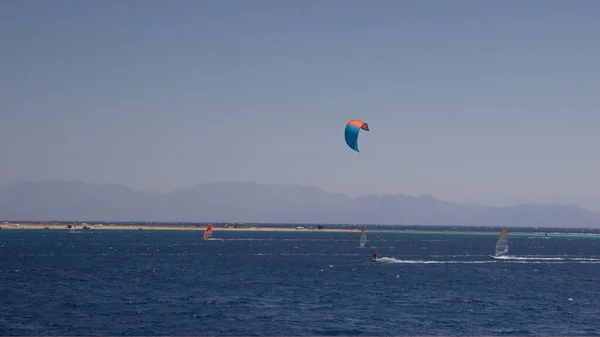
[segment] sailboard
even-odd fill
[[[208,224],[204,232],[203,238],[206,240],[210,239],[212,236],[212,230],[213,232],[212,224]]]
[[[77,231],[76,228],[75,224],[72,224],[70,229],[70,233],[74,234],[79,233],[81,233],[81,231]]]
[[[364,248],[364,247],[366,243],[367,238],[366,237],[366,229],[363,227],[361,232],[359,244],[360,244],[360,248]]]
[[[503,256],[507,254],[508,252],[508,231],[505,227],[500,233],[497,239],[497,240],[495,248],[495,254],[494,256],[490,255],[490,257],[494,258],[498,258]]]

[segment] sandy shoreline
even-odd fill
[[[90,231],[132,230],[159,231],[194,231],[203,232],[206,226],[189,225],[185,226],[178,226],[174,225],[168,226],[159,224],[155,225],[143,225],[103,224],[97,227],[92,224],[83,224],[78,223],[76,226],[76,231],[80,231],[84,230],[83,226],[87,226]],[[327,228],[321,229],[304,227],[300,229],[293,227],[260,227],[252,226],[250,227],[227,228],[223,227],[213,227],[213,231],[218,232],[222,231],[245,232],[273,232],[320,233],[360,233],[360,229],[345,229]],[[487,236],[497,236],[498,232],[494,230],[486,231],[441,230],[437,229],[369,229],[367,226],[367,233],[392,233],[412,235],[464,235]],[[0,223],[0,230],[59,230],[67,232],[69,231],[68,225],[60,223],[43,224],[37,223]],[[581,237],[600,239],[600,234],[593,233],[571,233],[549,232],[549,239],[553,236],[562,237]],[[509,234],[513,237],[518,237],[541,238],[545,236],[545,232],[523,232],[513,231]]]
[[[360,229],[310,229],[308,228],[298,229],[291,227],[247,227],[233,228],[215,227],[213,226],[213,231],[236,231],[289,232],[360,232]],[[109,225],[103,224],[100,228],[93,225],[86,225],[91,230],[164,230],[177,230],[200,231],[205,231],[205,226],[198,227],[194,226],[168,226],[130,225]],[[0,228],[5,229],[17,230],[20,229],[30,229],[41,230],[45,229],[50,230],[59,230],[70,231],[66,224],[26,224],[20,223],[18,226],[13,224],[0,224]],[[83,230],[83,225],[77,225],[76,230]]]

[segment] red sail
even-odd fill
[[[210,239],[212,236],[212,224],[208,224],[208,225],[205,230],[204,235],[204,239]]]

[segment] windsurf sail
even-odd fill
[[[348,146],[355,151],[359,152],[358,148],[358,144],[357,140],[359,132],[361,129],[369,132],[369,128],[366,122],[354,119],[350,119],[347,123],[345,130],[345,139]]]
[[[210,239],[212,236],[212,230],[213,232],[212,224],[208,224],[205,230],[204,235],[203,234],[204,239]]]
[[[500,233],[497,239],[497,241],[495,251],[495,256],[498,257],[504,255],[508,253],[508,231],[505,227]]]
[[[359,244],[360,242],[360,248],[364,248],[364,247],[366,243],[367,238],[366,237],[366,230],[363,226],[361,233],[360,238]]]

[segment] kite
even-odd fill
[[[359,153],[357,141],[359,132],[361,129],[369,132],[369,128],[367,123],[354,119],[348,120],[345,130],[345,138],[346,142],[349,147]]]

